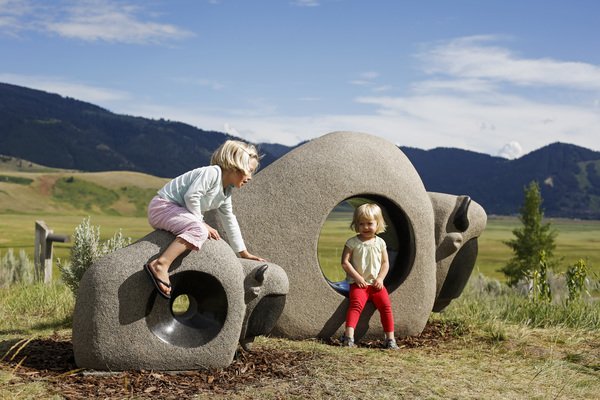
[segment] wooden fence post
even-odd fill
[[[54,234],[52,229],[51,229],[42,221],[35,221],[35,234],[34,261],[36,272],[36,280],[42,280],[46,283],[50,283],[52,280],[52,269],[53,247],[53,241],[67,243],[71,241],[69,235]]]

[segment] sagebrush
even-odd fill
[[[104,242],[100,242],[100,226],[91,226],[90,221],[90,216],[86,219],[83,219],[82,223],[76,227],[73,237],[73,244],[70,249],[70,253],[67,263],[58,258],[57,265],[61,272],[63,282],[70,288],[75,296],[77,293],[79,283],[87,269],[96,261],[102,257],[131,243],[131,238],[123,238],[121,229],[110,239]]]
[[[13,284],[20,283],[30,284],[33,280],[35,271],[34,264],[28,257],[24,250],[20,250],[18,257],[15,257],[13,249],[11,247],[5,255],[0,257],[0,287],[5,286],[9,286]]]

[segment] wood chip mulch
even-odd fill
[[[50,392],[59,394],[69,400],[101,398],[106,399],[140,398],[188,399],[200,394],[217,394],[224,395],[242,390],[246,385],[260,385],[261,380],[293,381],[301,377],[310,375],[310,362],[320,355],[310,351],[293,351],[255,346],[251,352],[244,351],[240,348],[233,363],[227,367],[204,370],[174,373],[158,371],[138,370],[115,373],[105,373],[78,369],[75,364],[71,339],[54,335],[49,338],[31,340],[27,342],[17,343],[5,354],[0,362],[0,369],[11,372],[13,377],[7,384],[18,385],[24,382],[43,381],[51,385]],[[437,346],[440,342],[450,340],[464,333],[465,329],[456,324],[434,322],[429,322],[421,334],[398,339],[398,344],[401,349]],[[357,347],[374,348],[383,347],[383,341],[360,341]],[[318,339],[322,343],[339,346],[339,339]]]

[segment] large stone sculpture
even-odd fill
[[[81,367],[104,370],[148,369],[163,370],[183,370],[224,366],[231,364],[238,342],[246,349],[251,348],[255,336],[271,333],[290,338],[327,337],[342,334],[348,305],[347,290],[343,282],[331,282],[323,274],[318,261],[318,241],[324,222],[335,207],[344,202],[356,207],[365,202],[376,202],[382,207],[388,227],[385,236],[390,257],[390,270],[384,282],[389,291],[395,318],[395,332],[402,337],[422,331],[432,311],[441,311],[461,293],[472,271],[477,255],[477,239],[486,226],[486,212],[469,197],[427,192],[418,174],[408,159],[396,146],[378,137],[354,132],[334,132],[300,146],[258,173],[249,184],[234,192],[235,211],[249,251],[270,260],[267,264],[237,258],[226,242],[226,237],[214,212],[205,213],[207,222],[220,230],[225,240],[208,240],[199,252],[187,252],[174,262],[171,269],[172,301],[159,297],[141,266],[161,254],[173,240],[173,235],[164,231],[155,231],[132,245],[110,254],[91,266],[80,283],[73,321],[73,343],[76,363]],[[363,312],[355,333],[357,338],[375,338],[382,334],[379,322],[370,324],[376,309],[369,303]],[[183,313],[174,312],[173,301],[184,294],[190,304]]]
[[[389,227],[386,240],[390,254],[390,271],[384,283],[389,291],[395,318],[395,332],[402,336],[421,333],[432,311],[441,311],[454,298],[459,296],[473,268],[477,252],[476,240],[486,226],[486,214],[478,204],[466,197],[427,192],[416,170],[401,150],[386,140],[366,134],[353,132],[334,132],[311,141],[291,151],[258,173],[252,181],[234,194],[235,211],[249,249],[282,267],[288,276],[290,287],[284,310],[274,329],[275,334],[291,338],[328,337],[342,334],[348,303],[347,294],[342,285],[327,280],[322,273],[318,258],[318,244],[320,232],[327,217],[338,204],[345,202],[357,206],[365,202],[376,202],[382,207]],[[356,338],[378,338],[382,334],[378,318],[373,325],[370,320],[377,309],[369,303],[363,313],[356,330]],[[218,226],[218,221],[209,213],[210,222]]]
[[[80,282],[73,320],[73,344],[76,364],[80,367],[102,370],[152,369],[157,370],[184,370],[228,366],[232,361],[239,341],[246,348],[250,347],[255,336],[268,333],[273,327],[284,305],[288,287],[288,281],[282,269],[275,264],[239,259],[225,241],[208,240],[199,252],[187,252],[174,262],[171,269],[172,301],[159,296],[141,266],[163,252],[174,239],[173,235],[165,231],[155,231],[131,245],[108,255],[91,266]],[[188,307],[180,313],[174,312],[173,303],[180,295],[188,298]]]

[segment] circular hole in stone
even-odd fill
[[[400,286],[412,268],[415,256],[414,236],[412,227],[406,215],[398,205],[382,196],[370,195],[361,195],[346,199],[336,206],[329,214],[321,230],[318,245],[318,259],[324,277],[331,287],[343,295],[348,296],[349,286],[345,279],[346,275],[341,265],[341,257],[345,243],[348,239],[356,234],[350,227],[354,209],[365,203],[375,203],[381,207],[387,227],[386,231],[378,235],[386,241],[390,265],[390,269],[384,281],[387,289],[391,292]]]
[[[188,310],[190,306],[190,300],[188,296],[189,295],[183,294],[174,299],[172,303],[172,312],[175,317],[181,316],[185,314]]]
[[[186,271],[173,274],[170,278],[172,286],[172,297],[170,301],[160,297],[155,293],[150,297],[147,308],[146,323],[152,333],[165,342],[178,347],[191,348],[198,347],[206,344],[216,337],[223,328],[228,312],[228,305],[226,293],[220,282],[214,276],[198,271]],[[181,304],[175,306],[176,301]]]

